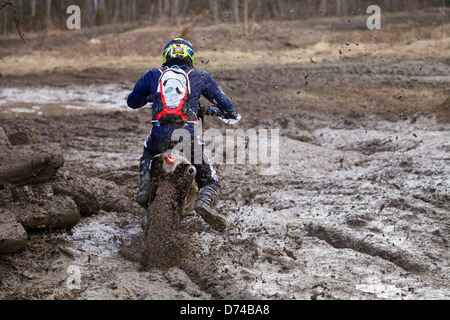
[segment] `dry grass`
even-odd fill
[[[175,28],[167,26],[147,27],[120,32],[120,28],[114,28],[113,33],[107,33],[101,36],[94,36],[95,30],[69,31],[52,31],[45,35],[31,34],[27,35],[27,45],[17,43],[17,47],[12,50],[13,54],[2,57],[6,61],[0,64],[0,74],[5,75],[22,75],[30,73],[42,73],[67,70],[81,71],[90,68],[143,70],[161,64],[161,48],[170,39],[183,33],[196,45],[198,52],[198,66],[207,70],[227,69],[240,67],[260,65],[297,64],[348,59],[366,60],[395,58],[403,59],[449,58],[450,46],[450,23],[434,26],[426,25],[422,26],[412,20],[401,24],[389,23],[381,30],[370,30],[362,28],[335,28],[346,23],[346,18],[325,18],[318,21],[300,22],[296,21],[279,23],[271,22],[253,24],[248,34],[244,36],[241,32],[241,26],[232,24],[223,24],[212,26],[195,26],[191,23],[180,24]],[[351,22],[361,26],[364,17],[355,17]]]

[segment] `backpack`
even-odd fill
[[[196,115],[189,109],[190,95],[190,84],[188,74],[179,67],[176,66],[161,70],[161,74],[156,95],[156,120],[162,123],[169,124],[176,124],[190,121],[191,120],[197,120]]]

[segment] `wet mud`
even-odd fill
[[[217,209],[229,221],[226,232],[214,231],[187,205],[184,218],[177,223],[177,240],[183,255],[160,268],[145,263],[144,211],[134,200],[139,181],[139,163],[144,141],[150,129],[150,109],[128,110],[95,112],[91,111],[70,115],[41,115],[37,117],[6,117],[0,120],[6,132],[33,127],[42,142],[60,144],[64,157],[64,166],[58,170],[59,180],[53,184],[54,195],[69,194],[81,212],[80,221],[69,230],[51,230],[44,228],[28,234],[26,249],[19,253],[0,255],[0,298],[5,299],[391,299],[449,299],[449,227],[450,149],[449,60],[391,60],[325,62],[297,65],[263,67],[246,70],[223,69],[212,74],[233,99],[244,119],[236,128],[244,130],[276,128],[280,130],[280,170],[274,175],[261,175],[265,165],[241,164],[219,164],[215,166],[222,184],[223,194]],[[8,189],[0,189],[2,225],[18,228],[4,213],[14,201]],[[137,74],[124,72],[121,85],[131,90]],[[215,128],[225,133],[228,127],[210,118],[205,128]]]

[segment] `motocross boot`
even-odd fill
[[[138,192],[136,198],[138,204],[147,209],[149,200],[150,194],[150,189],[151,185],[150,180],[150,163],[151,162],[146,159],[141,161],[140,170],[140,184]]]
[[[197,213],[214,229],[218,231],[223,231],[226,227],[226,220],[217,213],[213,207],[217,204],[219,197],[219,193],[218,186],[212,184],[207,185],[200,189],[194,208]]]

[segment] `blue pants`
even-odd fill
[[[196,138],[192,136],[191,145],[191,159],[189,159],[196,169],[197,173],[195,179],[198,185],[199,189],[210,184],[214,184],[220,189],[218,178],[215,171],[212,166],[208,161],[203,151],[204,145]],[[141,174],[145,168],[149,168],[151,161],[153,157],[175,147],[180,142],[173,141],[169,138],[163,138],[151,135],[147,139],[141,159]],[[197,151],[200,150],[202,155],[200,163],[194,163],[200,161],[195,161],[194,157]]]

